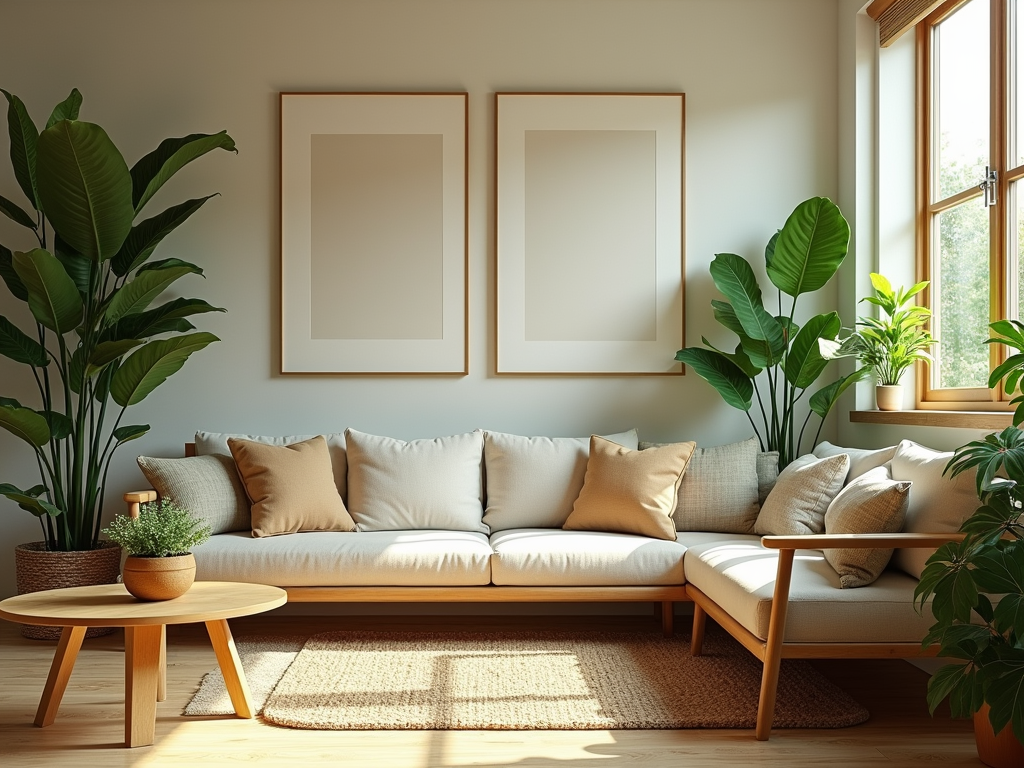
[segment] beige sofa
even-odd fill
[[[359,531],[308,531],[296,534],[255,537],[244,526],[248,501],[235,476],[233,493],[222,494],[219,510],[200,509],[218,532],[195,550],[198,579],[270,583],[287,589],[290,601],[327,602],[652,602],[659,605],[664,632],[671,633],[675,602],[694,602],[693,653],[699,655],[708,615],[765,663],[756,736],[766,740],[770,732],[781,658],[910,657],[929,654],[919,646],[931,622],[930,612],[919,613],[913,605],[916,560],[895,559],[870,585],[843,589],[840,575],[826,559],[825,545],[847,548],[908,547],[925,553],[951,538],[961,519],[975,507],[963,478],[955,484],[940,475],[947,456],[909,444],[910,463],[897,461],[896,451],[853,451],[823,444],[815,451],[824,456],[851,455],[849,482],[875,465],[892,466],[923,490],[911,492],[905,532],[892,534],[799,535],[763,536],[753,533],[759,516],[778,503],[787,474],[769,502],[777,472],[773,456],[759,452],[755,440],[696,451],[679,485],[675,541],[615,532],[561,529],[587,474],[587,440],[532,438],[489,432],[474,433],[480,446],[479,465],[464,462],[455,477],[440,463],[433,467],[402,454],[406,450],[444,456],[445,440],[375,443],[388,440],[351,432],[327,436],[338,494],[348,502]],[[187,450],[192,459],[139,459],[154,488],[194,510],[211,499],[211,482],[190,481],[203,473],[223,471],[231,481],[228,435],[201,432]],[[403,508],[380,515],[360,515],[357,500],[366,505],[366,464],[397,478],[439,476],[441,488],[385,488],[415,507],[418,497],[450,493],[457,499],[478,501],[478,515],[458,522],[463,530],[431,526],[431,518]],[[156,490],[125,494],[131,508],[156,498]],[[271,437],[237,436],[283,446],[309,436]],[[630,448],[639,448],[634,431],[608,437]],[[386,450],[377,457],[366,455],[382,445]],[[387,513],[393,516],[401,528],[389,527]]]

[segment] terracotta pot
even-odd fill
[[[194,556],[190,553],[184,555],[165,557],[153,557],[131,556],[127,557],[122,572],[122,579],[125,587],[132,595],[141,600],[156,601],[172,599],[185,594],[194,582],[196,567]]]
[[[876,385],[876,402],[879,410],[890,411],[899,411],[903,409],[903,389],[902,385]]]
[[[980,710],[974,714],[974,724],[976,743],[979,756],[983,763],[994,768],[1019,768],[1024,765],[1024,745],[1015,737],[1009,724],[998,734],[994,733],[989,717],[989,706],[985,703]]]
[[[100,542],[97,549],[67,552],[46,550],[46,542],[40,541],[15,546],[15,562],[16,582],[18,594],[23,594],[62,588],[116,583],[118,579],[122,552],[119,546],[111,542]],[[44,640],[58,640],[62,631],[62,627],[23,625],[20,633],[26,638]],[[86,638],[111,634],[116,629],[112,627],[95,627],[87,629]]]

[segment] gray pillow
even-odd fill
[[[774,486],[779,475],[779,451],[770,451],[768,452],[759,452],[756,458],[756,469],[758,484],[758,505],[763,505]]]
[[[759,442],[755,437],[745,441],[705,448],[697,448],[682,479],[678,493],[678,501],[674,517],[677,531],[705,531],[746,534],[752,533],[758,514],[758,479],[756,467]]]
[[[232,458],[218,455],[209,455],[195,457],[164,459],[141,456],[137,458],[138,465],[161,499],[170,499],[197,518],[208,524],[213,534],[251,529],[250,507]]]

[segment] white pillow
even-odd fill
[[[838,447],[824,440],[813,449],[813,455],[819,458],[824,458],[844,453],[850,457],[850,466],[846,480],[846,484],[868,471],[885,464],[892,459],[896,451],[896,446],[873,450]]]
[[[829,505],[842,488],[849,466],[849,457],[845,454],[819,459],[810,454],[794,459],[780,474],[775,485],[762,506],[753,531],[760,535],[804,535],[824,532],[824,517]]]
[[[952,533],[958,530],[965,519],[981,506],[976,489],[976,469],[967,470],[954,478],[942,474],[953,453],[935,451],[905,439],[898,445],[891,463],[891,472],[893,480],[909,480],[912,484],[904,528],[904,532],[923,533]],[[932,549],[897,549],[893,559],[895,565],[916,578],[920,578]]]
[[[484,431],[483,453],[486,481],[486,507],[483,522],[493,532],[517,528],[562,528],[583,486],[589,455],[590,437],[574,438],[527,437],[498,432]],[[603,437],[632,450],[638,449],[638,432],[634,430]]]
[[[440,438],[405,441],[362,433],[348,428],[345,433],[348,463],[348,510],[361,531],[406,530],[429,529],[488,533],[488,528],[482,521],[482,504],[483,488],[481,465],[484,433],[476,432]]]
[[[229,433],[216,433],[200,431],[195,434],[196,452],[198,456],[213,455],[232,456],[228,446],[228,438],[240,439],[275,446],[285,446],[307,441],[318,435],[263,436]],[[326,440],[331,459],[335,484],[343,500],[347,499],[347,462],[345,437],[343,433],[322,434]]]

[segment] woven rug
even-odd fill
[[[265,721],[284,726],[312,729],[488,729],[492,730],[581,729],[753,728],[755,720],[762,664],[724,633],[709,628],[702,657],[690,657],[688,637],[665,638],[649,633],[498,632],[460,633],[337,632],[315,635],[304,642],[291,638],[240,639],[237,645],[256,705]],[[870,714],[806,662],[786,659],[782,664],[774,726],[782,728],[837,728],[863,723]],[[208,675],[184,713],[188,715],[215,715],[233,712],[218,671]]]

